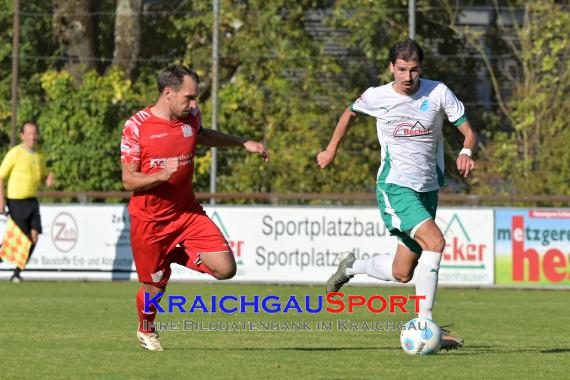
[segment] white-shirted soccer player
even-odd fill
[[[471,157],[477,139],[476,135],[466,118],[464,107],[447,86],[440,82],[420,78],[423,53],[417,42],[408,39],[395,45],[390,49],[390,69],[394,76],[394,82],[378,87],[371,87],[343,113],[325,150],[318,154],[317,161],[321,168],[325,168],[333,162],[339,145],[358,113],[377,118],[377,132],[381,147],[381,164],[377,179],[377,199],[382,218],[392,235],[398,236],[399,242],[395,255],[381,255],[366,259],[358,259],[351,253],[341,260],[337,272],[327,281],[326,288],[328,293],[337,291],[356,274],[366,274],[381,280],[407,283],[416,275],[416,294],[427,296],[419,304],[419,317],[431,319],[438,281],[438,272],[446,240],[435,222],[439,188],[443,185],[444,162],[442,125],[445,117],[458,128],[464,136],[464,143],[456,162],[458,171],[465,177],[476,167]],[[442,348],[457,348],[462,346],[464,340],[445,331]]]

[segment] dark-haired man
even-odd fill
[[[159,97],[155,104],[138,112],[127,121],[123,130],[121,145],[122,177],[125,189],[134,192],[129,205],[131,225],[131,244],[138,277],[142,285],[136,297],[139,324],[137,335],[142,347],[149,350],[162,351],[162,346],[153,326],[157,308],[151,304],[147,313],[144,309],[144,293],[148,293],[149,299],[164,291],[171,275],[170,264],[175,263],[199,272],[206,273],[220,280],[232,278],[236,271],[236,265],[232,251],[219,229],[205,213],[195,197],[192,185],[195,145],[199,144],[207,146],[241,146],[250,152],[260,154],[265,161],[269,160],[268,152],[264,144],[243,138],[229,135],[202,127],[202,116],[197,104],[199,77],[195,72],[182,65],[172,65],[162,69],[157,78]]]
[[[471,155],[476,143],[476,135],[466,118],[464,106],[444,83],[420,78],[424,52],[414,40],[408,39],[394,45],[390,51],[390,68],[395,81],[382,86],[369,88],[342,115],[325,150],[317,155],[318,165],[323,169],[332,163],[341,141],[347,133],[353,121],[359,113],[377,118],[377,132],[381,147],[381,164],[377,178],[377,199],[383,221],[392,234],[398,237],[399,244],[395,255],[381,255],[366,259],[358,259],[350,252],[340,263],[336,272],[329,278],[326,287],[328,293],[337,291],[356,274],[366,274],[381,280],[406,283],[415,275],[416,295],[425,297],[419,304],[419,317],[431,319],[438,281],[438,272],[446,240],[435,222],[439,188],[444,185],[443,180],[444,163],[442,126],[444,117],[454,124],[464,136],[464,143],[456,161],[457,169],[466,177],[475,167]],[[442,348],[457,348],[462,346],[463,339],[444,333]]]

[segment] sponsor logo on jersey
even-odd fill
[[[397,138],[407,138],[428,135],[432,133],[432,130],[426,128],[422,125],[420,121],[416,121],[413,125],[411,122],[406,122],[398,124],[394,130],[393,136]]]
[[[150,168],[153,168],[157,167],[162,168],[165,166],[166,158],[159,158],[155,159],[150,159]]]
[[[150,136],[150,139],[157,139],[162,138],[167,136],[168,134],[167,132],[163,132],[163,133],[154,134]]]
[[[194,157],[193,153],[189,153],[191,154],[182,154],[175,157],[176,158],[177,158],[180,166],[188,165],[192,165],[194,162]],[[155,159],[150,159],[150,168],[164,168],[166,164],[166,158],[153,158]]]
[[[191,153],[189,154],[184,154],[177,156],[179,163],[180,166],[187,165],[192,165],[194,161],[193,160],[193,154]]]

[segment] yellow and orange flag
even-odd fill
[[[23,270],[26,265],[31,245],[31,241],[14,222],[12,218],[8,218],[7,225],[0,252],[0,257],[16,265]]]

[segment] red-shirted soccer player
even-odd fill
[[[136,296],[139,324],[137,335],[143,348],[156,351],[163,350],[158,335],[150,326],[156,315],[156,308],[151,304],[150,313],[144,313],[144,292],[151,298],[164,291],[171,274],[170,264],[177,263],[196,271],[209,274],[219,280],[232,278],[237,270],[233,254],[221,232],[206,214],[195,198],[192,186],[195,144],[210,146],[243,146],[247,151],[260,154],[267,163],[269,159],[266,147],[261,143],[203,128],[201,124],[201,113],[197,106],[198,74],[182,65],[170,65],[161,71],[157,78],[159,97],[156,104],[138,112],[125,123],[121,143],[122,178],[125,189],[134,192],[128,207],[131,221],[131,244],[138,277],[142,285]]]

